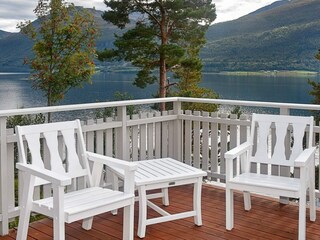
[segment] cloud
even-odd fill
[[[220,22],[227,21],[239,18],[240,17],[256,10],[262,7],[270,4],[276,1],[274,0],[215,0],[213,1],[216,5],[217,18],[215,22],[215,23]]]
[[[36,18],[33,11],[37,4],[39,0],[0,0],[0,29],[7,31],[14,32],[18,31],[15,26],[16,26],[18,22],[25,20],[33,20]],[[231,20],[238,18],[255,10],[262,7],[268,5],[276,0],[212,0],[216,5],[217,14],[217,18],[215,22],[219,22]],[[94,8],[105,11],[106,7],[103,0],[70,0],[66,2],[72,2],[76,5],[83,6],[87,8]]]
[[[38,0],[0,0],[0,29],[5,31],[12,32],[17,32],[16,25],[20,22],[26,20],[34,20],[36,17],[33,11],[38,4]],[[74,3],[76,5],[83,6],[87,8],[91,8],[95,7],[97,9],[103,10],[107,8],[102,0],[75,0],[73,1],[71,0],[66,2]]]

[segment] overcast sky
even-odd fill
[[[18,22],[25,20],[34,20],[35,16],[33,13],[33,9],[36,7],[38,0],[0,0],[0,29],[11,32],[17,32],[16,26]],[[264,6],[268,5],[277,0],[215,0],[213,1],[216,5],[217,13],[217,18],[215,22],[219,22],[226,21],[238,18]],[[87,7],[94,7],[100,10],[105,10],[105,6],[102,0],[70,0],[67,2],[72,2],[76,5]]]

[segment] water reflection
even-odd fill
[[[264,101],[296,103],[310,103],[312,98],[309,94],[311,88],[307,83],[307,78],[319,80],[316,76],[304,77],[288,77],[244,76],[228,76],[213,74],[204,74],[204,81],[200,84],[204,87],[213,89],[225,99]],[[157,91],[157,85],[153,85],[149,86],[145,89],[138,88],[132,84],[135,77],[135,73],[99,73],[93,76],[93,84],[86,84],[81,88],[74,88],[67,94],[61,104],[91,103],[100,101],[113,100],[115,91],[123,92],[127,92],[136,99],[149,98]],[[28,75],[15,74],[15,75],[0,74],[0,109],[12,109],[24,107],[29,107],[46,106],[46,100],[43,96],[42,92],[32,89],[31,83],[28,79]],[[258,110],[261,111],[274,112],[275,110]],[[251,110],[245,107],[243,107],[244,112]]]

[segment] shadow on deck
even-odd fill
[[[252,197],[252,209],[248,212],[244,211],[242,194],[235,192],[235,228],[231,231],[225,231],[225,194],[224,189],[215,187],[208,185],[204,185],[202,195],[202,208],[203,226],[198,227],[193,224],[193,219],[189,218],[148,226],[145,239],[155,239],[159,240],[164,239],[207,239],[270,239],[274,240],[279,239],[298,239],[298,207],[293,204],[283,205],[273,199],[257,197]],[[66,239],[106,239],[110,240],[122,238],[122,209],[116,217],[108,213],[94,217],[93,228],[89,231],[81,229],[81,222],[77,222],[70,224],[66,224]],[[170,197],[170,206],[165,209],[172,213],[184,210],[190,210],[192,207],[192,186],[182,186],[169,189]],[[28,233],[30,239],[52,239],[53,234],[52,221],[49,219],[44,219],[30,224]],[[320,239],[320,211],[317,211],[317,219],[315,223],[309,222],[309,212],[307,212],[307,239]],[[11,239],[15,239],[17,229],[13,229],[8,236],[0,237],[0,240]],[[138,204],[136,204],[135,213],[135,234],[137,230],[138,214]],[[149,218],[157,214],[152,210],[148,209]],[[160,199],[154,202],[160,203]],[[135,239],[139,238],[135,235]]]

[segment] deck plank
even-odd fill
[[[244,211],[243,204],[243,198],[241,193],[235,193],[235,223],[233,231],[225,231],[225,194],[224,189],[204,184],[202,194],[202,206],[203,226],[198,227],[193,224],[193,218],[189,218],[152,225],[147,227],[145,240],[155,239],[164,240],[174,239],[181,240],[230,239],[230,240],[253,239],[270,239],[275,240],[294,239],[298,239],[298,207],[294,204],[282,205],[275,199],[264,197],[252,196],[252,209],[249,211]],[[70,224],[66,224],[66,239],[74,240],[101,239],[115,240],[122,239],[122,211],[121,209],[115,217],[110,213],[102,214],[94,218],[93,227],[89,232],[81,228],[81,221]],[[175,213],[192,209],[192,186],[182,186],[170,189],[170,206],[164,208],[169,212]],[[53,231],[52,224],[52,220],[46,218],[30,224],[28,235],[28,239],[32,240],[37,239],[41,240],[52,239]],[[317,221],[313,224],[307,219],[307,239],[315,240],[320,238],[320,211],[317,211]],[[0,237],[0,240],[8,240],[15,239],[16,235],[16,229],[11,229],[9,235]],[[135,211],[135,235],[137,230],[138,217],[138,204],[136,204]],[[154,217],[159,215],[150,208],[148,212],[149,217]],[[153,201],[159,205],[162,202],[158,199]],[[310,216],[307,210],[307,218]],[[134,239],[139,239],[136,235]]]

